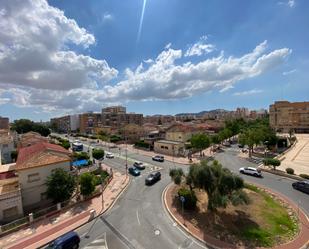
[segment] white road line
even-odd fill
[[[139,218],[138,211],[137,209],[136,212],[136,213],[138,224],[141,225]]]

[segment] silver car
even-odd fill
[[[261,170],[256,168],[250,167],[243,167],[239,169],[239,172],[243,174],[246,174],[251,175],[257,177],[262,177],[262,175]]]

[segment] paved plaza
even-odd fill
[[[297,142],[295,146],[289,151],[284,155],[282,156],[282,160],[280,168],[284,170],[289,167],[294,169],[295,173],[295,174],[299,175],[300,174],[308,174],[309,176],[309,134],[298,134],[296,135],[297,139]]]

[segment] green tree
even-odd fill
[[[43,136],[47,136],[50,134],[50,130],[45,126],[39,123],[34,123],[33,121],[26,119],[22,119],[18,120],[15,120],[10,128],[20,134],[25,133],[32,131],[40,133]]]
[[[55,203],[60,202],[62,202],[69,199],[72,195],[76,187],[76,178],[61,168],[56,168],[58,169],[53,170],[51,175],[48,177],[46,182],[47,188],[47,194],[48,198],[51,198]]]
[[[80,179],[80,191],[82,195],[87,196],[91,195],[94,192],[96,184],[96,180],[95,178],[96,176],[88,172],[81,174]]]
[[[273,158],[265,158],[263,161],[264,165],[268,166],[272,166],[275,171],[277,169],[275,168],[281,165],[281,164],[280,160]]]
[[[181,182],[181,180],[184,175],[184,173],[182,169],[180,168],[175,169],[177,168],[173,169],[170,169],[169,174],[170,178],[171,177],[175,184],[179,185]]]
[[[68,149],[70,148],[70,144],[69,140],[63,139],[62,138],[60,142],[62,142],[60,144],[63,148]]]
[[[93,159],[94,158],[98,160],[103,158],[104,157],[104,153],[105,154],[103,149],[93,149],[92,152]]]
[[[199,152],[200,150],[200,154],[202,157],[202,151],[207,148],[209,147],[210,143],[210,137],[209,139],[208,135],[200,133],[201,134],[196,134],[192,136],[191,141],[192,148],[197,149]]]
[[[90,158],[87,152],[75,152],[73,155],[73,157],[77,160],[84,160],[82,159],[88,160]]]
[[[222,165],[215,161],[209,166],[207,161],[202,161],[201,163],[190,166],[189,175],[188,173],[189,182],[198,188],[203,189],[207,192],[208,198],[208,211],[214,211],[220,207],[224,208],[230,203],[233,205],[246,204],[250,201],[246,194],[242,190],[244,186],[243,179],[234,174],[227,169],[222,167]]]

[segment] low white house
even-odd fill
[[[46,197],[46,192],[47,188],[45,182],[46,184],[47,177],[51,175],[52,171],[57,168],[61,168],[69,172],[71,168],[71,163],[70,152],[62,147],[58,145],[43,142],[27,147],[21,148],[18,153],[18,156],[16,164],[16,171],[19,177],[19,182],[21,187],[23,207],[26,209],[33,207],[38,206],[43,203],[48,201]]]

